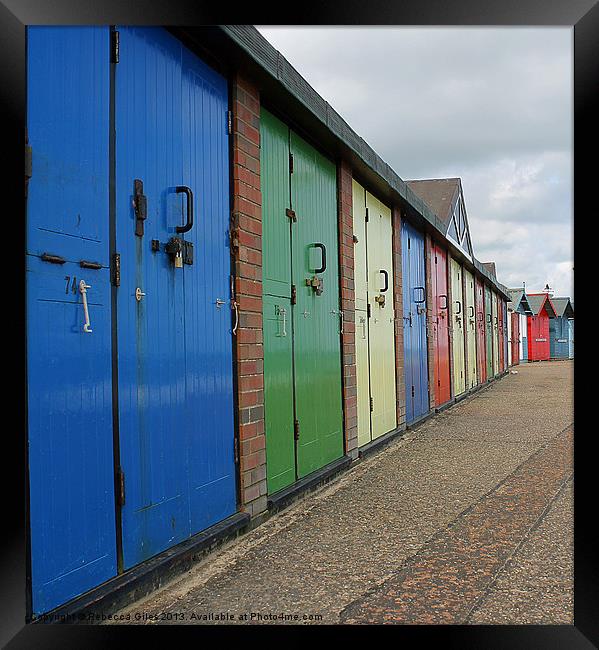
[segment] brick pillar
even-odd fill
[[[426,294],[427,310],[426,314],[427,326],[427,342],[428,364],[429,392],[429,409],[433,409],[437,405],[436,390],[437,386],[436,373],[436,363],[435,350],[437,343],[436,339],[437,333],[435,322],[435,307],[433,299],[432,288],[433,283],[432,278],[435,271],[432,240],[429,234],[425,234],[425,254]]]
[[[345,161],[341,161],[337,167],[338,205],[339,262],[341,284],[340,288],[341,302],[344,323],[342,337],[343,385],[343,403],[345,448],[346,454],[356,459],[358,455],[357,397],[356,372],[355,330],[355,297],[354,274],[353,216],[352,211],[352,170]]]
[[[262,222],[260,180],[260,101],[258,89],[239,74],[233,81],[232,91],[233,141],[233,165],[232,246],[235,270],[235,293],[239,314],[238,330],[235,338],[239,435],[239,464],[241,507],[253,516],[267,509],[266,461],[264,413],[264,373],[262,295]]]
[[[396,388],[397,424],[399,428],[405,428],[406,420],[405,386],[404,363],[403,318],[402,266],[401,243],[401,212],[397,206],[392,206],[393,258],[394,290],[395,328]]]

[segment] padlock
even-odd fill
[[[183,242],[180,238],[176,237],[171,237],[171,238],[165,247],[165,251],[171,258],[174,264],[175,268],[183,268],[183,257],[182,252],[183,246]]]
[[[384,294],[381,294],[375,297],[375,301],[378,303],[381,308],[384,308],[385,304],[386,298]]]

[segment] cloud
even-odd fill
[[[572,145],[573,141],[572,68],[572,28],[416,28],[406,27],[292,28],[258,27],[262,33],[403,179],[460,176],[462,182],[475,254],[480,260],[495,259],[500,281],[507,284],[517,277],[538,289],[551,279],[560,293],[572,292],[572,226]]]

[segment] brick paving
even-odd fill
[[[198,563],[190,572],[121,612],[132,624],[215,623],[214,614],[235,616],[228,623],[261,622],[280,623],[277,614],[297,614],[302,622],[343,623],[356,621],[514,623],[529,620],[558,623],[571,620],[572,573],[571,568],[572,514],[568,499],[571,489],[573,398],[573,362],[527,364],[447,411],[437,415],[375,455],[363,460],[329,484]],[[242,615],[255,613],[271,619],[259,621]],[[303,615],[317,615],[318,620],[302,619]]]

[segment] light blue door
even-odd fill
[[[28,187],[26,253],[29,497],[32,614],[42,614],[100,584],[116,574],[116,551],[111,373],[111,323],[108,232],[109,134],[109,29],[102,27],[29,27],[27,33],[27,125],[32,154],[32,175]],[[86,328],[85,297],[89,320]]]
[[[163,28],[122,28],[120,32],[120,58],[116,71],[116,249],[121,257],[121,283],[118,289],[118,357],[120,461],[125,483],[125,500],[122,510],[123,558],[127,569],[234,513],[236,506],[234,451],[230,285],[228,176],[227,81],[201,62]],[[192,245],[192,260],[186,253],[186,242]]]
[[[229,242],[227,236],[229,212],[227,110],[227,82],[185,49],[179,41],[161,28],[122,28],[120,32],[120,59],[116,72],[116,249],[121,257],[121,284],[118,290],[119,404],[120,461],[125,483],[125,501],[122,512],[124,566],[131,567],[236,512],[234,451]],[[183,241],[193,245],[192,264],[186,255]]]

